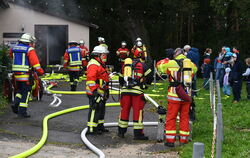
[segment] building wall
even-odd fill
[[[1,44],[3,41],[2,33],[5,32],[21,32],[21,29],[23,25],[24,27],[24,32],[28,32],[34,34],[34,25],[68,25],[69,30],[68,35],[69,41],[72,40],[80,41],[78,40],[83,39],[85,40],[85,44],[88,48],[89,44],[89,27],[75,23],[59,18],[45,14],[26,8],[16,5],[12,3],[9,3],[10,7],[11,8],[5,9],[0,9],[0,40]]]

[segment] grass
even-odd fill
[[[250,101],[246,99],[246,93],[245,82],[242,89],[242,100],[235,104],[232,103],[233,95],[228,98],[221,93],[222,98],[223,114],[224,135],[224,139],[222,149],[222,158],[230,158],[234,157],[237,158],[250,158],[250,117],[249,113],[250,109]],[[192,157],[193,145],[194,142],[201,142],[205,144],[205,157],[211,157],[211,153],[213,132],[213,118],[212,113],[209,102],[209,91],[202,89],[198,94],[198,98],[195,99],[196,107],[196,116],[197,120],[194,122],[193,129],[193,141],[186,145],[173,149],[178,152],[181,158],[188,158]],[[162,85],[156,87],[156,92],[152,92],[153,86],[150,87],[147,91],[147,93],[167,94],[167,82]],[[166,97],[154,97],[155,100],[163,105],[167,104]],[[198,87],[202,87],[202,81],[201,78],[198,82]]]
[[[5,99],[1,93],[0,94],[0,115],[4,113],[6,109],[8,104],[6,99]]]

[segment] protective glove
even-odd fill
[[[165,115],[166,113],[166,109],[161,106],[158,106],[157,113],[161,115]]]

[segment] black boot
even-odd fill
[[[166,142],[163,144],[168,147],[174,147],[174,143]]]
[[[92,130],[91,132],[88,126],[88,130],[86,134],[91,135],[99,135],[103,133],[97,129],[99,128],[95,127],[93,128],[93,132]]]
[[[144,134],[142,129],[134,129],[134,140],[147,140],[150,139],[146,136]]]
[[[76,91],[76,85],[71,85],[71,91]]]
[[[103,122],[102,124],[98,124],[98,130],[102,132],[109,132],[109,130],[104,127]]]
[[[17,107],[14,105],[11,106],[13,113],[18,114],[18,107]]]
[[[29,118],[32,117],[28,114],[27,113],[27,108],[23,107],[19,107],[18,113],[18,117],[23,118]]]
[[[122,138],[126,137],[123,135],[126,133],[127,129],[128,128],[124,128],[118,127],[118,137]]]

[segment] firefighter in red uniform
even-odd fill
[[[147,51],[146,46],[142,43],[142,39],[139,37],[138,37],[135,42],[135,44],[131,50],[132,55],[133,53],[134,58],[141,58],[142,63],[143,62],[147,61]]]
[[[121,94],[121,98],[120,102],[121,106],[121,110],[119,118],[118,127],[118,136],[122,138],[124,138],[124,134],[126,133],[128,125],[129,119],[129,115],[131,107],[133,108],[133,118],[134,136],[134,140],[148,140],[148,137],[144,135],[143,128],[143,110],[145,105],[145,101],[144,94],[143,90],[146,89],[146,84],[150,84],[153,80],[152,73],[151,69],[148,68],[146,64],[140,61],[140,59],[135,59],[132,61],[131,57],[124,60],[125,61],[124,66],[122,70],[123,77],[120,77],[120,83],[122,87]]]
[[[65,51],[64,58],[64,68],[67,68],[69,72],[70,81],[71,91],[76,91],[76,88],[79,81],[79,77],[81,69],[83,63],[82,62],[82,51],[78,46],[77,48],[78,43],[75,41],[70,41],[68,44],[69,48]]]
[[[109,75],[107,71],[106,72],[106,67],[105,63],[107,59],[108,50],[105,47],[101,46],[96,46],[92,52],[91,55],[91,59],[88,64],[87,69],[87,70],[86,92],[89,99],[89,103],[90,107],[88,117],[88,124],[87,122],[88,130],[87,134],[100,134],[103,132],[108,132],[108,130],[104,128],[105,105],[109,95],[109,91],[108,87],[109,81]]]
[[[10,57],[13,58],[12,70],[14,74],[14,76],[16,80],[17,88],[18,90],[15,97],[15,102],[13,107],[12,105],[12,108],[13,112],[18,114],[19,117],[27,118],[31,116],[27,113],[28,104],[31,88],[31,84],[29,80],[31,76],[31,72],[30,71],[31,67],[40,75],[44,75],[44,70],[42,69],[37,56],[34,48],[35,46],[35,37],[30,34],[26,33],[21,36],[21,37],[19,41],[19,44],[13,47],[14,48],[10,50]]]
[[[184,144],[188,142],[189,130],[189,112],[191,100],[191,88],[192,78],[196,72],[197,68],[194,63],[192,63],[190,59],[186,58],[182,49],[177,47],[173,55],[173,60],[165,61],[165,63],[158,65],[157,69],[162,72],[169,75],[169,80],[170,84],[168,90],[168,101],[166,121],[166,130],[165,128],[166,136],[166,140],[165,145],[170,147],[174,147],[175,140],[176,136],[176,117],[180,111],[180,144]]]
[[[85,70],[86,70],[87,65],[89,60],[89,52],[88,48],[83,44],[85,44],[84,40],[80,40],[79,43],[79,48],[83,49],[82,50],[82,64]]]
[[[129,51],[127,47],[126,49],[126,45],[127,45],[125,41],[121,42],[121,48],[118,49],[116,53],[118,57],[121,64],[121,66],[122,68],[124,64],[124,60],[128,57],[129,57],[130,52]]]

